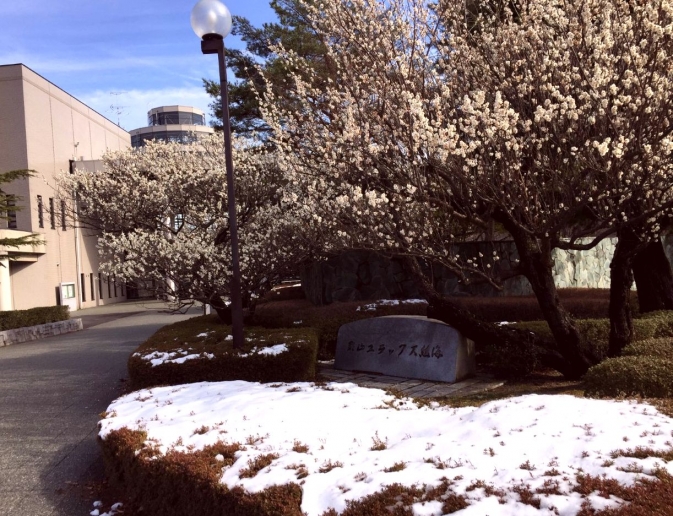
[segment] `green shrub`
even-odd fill
[[[659,398],[673,396],[673,361],[659,357],[647,356],[623,356],[608,359],[589,369],[584,378],[585,382],[585,392],[587,396],[599,397],[604,396],[613,397],[621,395],[636,395]]]
[[[70,319],[69,308],[66,306],[51,306],[49,307],[40,307],[23,310],[4,311],[0,312],[0,331],[32,326],[66,320]]]
[[[673,359],[673,338],[669,337],[648,339],[635,342],[623,349],[622,356],[652,356],[670,359]]]
[[[478,365],[485,367],[498,378],[507,379],[520,379],[534,372],[539,366],[540,350],[533,346],[525,342],[517,341],[508,341],[495,343],[490,342],[474,342],[478,351],[477,358]]]
[[[606,358],[608,349],[610,329],[609,319],[576,319],[575,324],[582,338],[582,347],[598,362]],[[634,340],[638,341],[664,337],[673,337],[673,311],[661,311],[643,315],[633,319],[634,335]],[[553,337],[550,329],[545,321],[529,321],[515,324],[515,327],[529,330],[553,344]]]
[[[309,381],[314,379],[318,341],[316,333],[312,328],[287,328],[281,329],[245,328],[245,343],[244,356],[233,350],[231,340],[226,340],[231,328],[220,323],[215,315],[194,318],[162,328],[136,350],[128,360],[129,377],[134,388],[208,381],[242,380],[265,382],[282,382]],[[198,354],[202,356],[179,363],[167,362],[154,366],[145,356],[155,353],[177,353]],[[288,351],[275,355],[251,353],[252,348],[268,347],[282,343],[287,344]],[[198,336],[206,333],[205,337]]]
[[[636,331],[636,336],[638,340],[642,340],[652,338],[669,337],[673,337],[673,311],[667,311],[663,310],[661,311],[649,312],[641,315],[634,319],[634,329],[637,325],[641,328],[641,332]]]
[[[581,319],[574,321],[581,337],[581,345],[583,350],[593,357],[596,362],[605,358],[608,349],[609,333],[609,321],[606,319]],[[554,339],[552,333],[546,321],[528,321],[528,322],[515,323],[514,327],[531,331],[549,343],[550,347],[554,345]]]
[[[258,493],[249,493],[239,486],[230,489],[220,482],[223,466],[231,465],[235,460],[235,453],[242,448],[239,444],[225,444],[221,442],[198,451],[188,452],[169,451],[164,455],[157,454],[145,444],[146,434],[124,428],[112,432],[103,440],[99,440],[103,453],[108,479],[120,492],[124,492],[133,505],[146,508],[150,513],[165,516],[180,516],[189,515],[212,516],[301,516],[301,487],[294,483],[272,486]]]
[[[378,307],[376,311],[357,311],[357,308],[376,301],[362,301],[335,303],[325,306],[316,306],[306,299],[289,299],[301,295],[296,292],[297,287],[288,287],[281,293],[271,291],[261,300],[256,309],[253,321],[255,325],[271,328],[302,326],[314,327],[318,332],[320,345],[318,358],[325,359],[333,358],[338,330],[341,325],[364,318],[388,315],[427,315],[427,305],[419,304],[402,304],[395,306]],[[536,328],[542,330],[542,315],[536,297],[530,296],[478,297],[458,297],[451,299],[457,304],[469,310],[479,319],[489,322],[512,321],[538,321]],[[609,301],[609,289],[559,289],[559,295],[565,308],[576,318],[599,318],[607,316]],[[637,309],[636,296],[631,296],[632,308]],[[275,296],[285,301],[276,302]]]

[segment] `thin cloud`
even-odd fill
[[[147,56],[143,57],[129,56],[84,59],[80,58],[74,59],[61,59],[55,58],[44,59],[38,55],[26,53],[10,53],[4,54],[0,53],[0,63],[22,63],[39,73],[65,73],[95,71],[124,70],[143,68],[154,68],[164,65],[176,66],[193,63],[193,57],[187,56]]]
[[[209,119],[209,110],[208,105],[212,100],[202,86],[186,87],[141,90],[137,89],[114,92],[98,90],[92,92],[75,95],[78,99],[119,125],[127,131],[147,125],[147,113],[151,108],[167,105],[179,105],[195,107],[204,111]]]

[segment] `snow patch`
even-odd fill
[[[191,353],[187,350],[177,349],[176,351],[168,352],[155,351],[147,354],[134,353],[134,356],[137,356],[144,360],[149,361],[153,367],[166,363],[172,363],[181,364],[189,360],[204,358],[209,359],[214,359],[214,354],[205,352],[199,353]]]
[[[272,485],[296,482],[299,464],[307,474],[302,483],[302,509],[308,516],[318,516],[331,507],[341,513],[349,500],[360,499],[396,482],[408,486],[438,485],[443,477],[454,479],[452,490],[467,497],[471,506],[455,514],[512,516],[550,514],[554,505],[562,515],[576,515],[584,499],[573,491],[578,471],[595,476],[605,475],[627,486],[660,466],[673,474],[673,462],[667,464],[658,459],[611,458],[611,451],[642,446],[660,450],[670,449],[673,421],[650,405],[631,401],[592,400],[565,395],[530,395],[489,402],[479,407],[447,408],[435,403],[418,407],[412,400],[395,398],[381,390],[360,387],[351,383],[331,383],[320,387],[312,383],[264,384],[235,381],[195,384],[147,389],[118,399],[107,408],[108,417],[100,422],[100,436],[105,439],[111,431],[125,427],[144,430],[160,452],[200,449],[225,438],[227,443],[247,443],[232,466],[223,468],[221,482],[230,487],[239,486],[254,494]],[[541,499],[541,512],[521,503],[513,489],[524,485],[534,492],[551,478],[558,480],[560,495],[535,494]],[[249,461],[269,452],[280,456],[252,478],[240,478]],[[467,490],[477,480],[505,491],[504,504],[481,488]],[[587,498],[595,508],[614,507],[623,502],[614,498],[606,500],[594,493]],[[415,514],[439,514],[437,504],[414,507]],[[293,451],[298,441],[309,448],[305,454]],[[194,427],[209,427],[206,433],[194,433]],[[560,475],[551,477],[544,473],[554,468]],[[397,463],[405,464],[401,470],[389,470]],[[326,472],[326,464],[338,465]],[[251,445],[250,436],[259,436]]]
[[[251,355],[257,354],[266,355],[277,355],[285,352],[289,350],[289,349],[285,343],[266,347],[258,348],[256,347],[251,349],[249,353],[242,354],[238,355],[242,357],[247,357]]]
[[[378,307],[387,306],[397,306],[403,304],[427,304],[427,301],[423,299],[416,299],[394,300],[385,299],[383,300],[379,300],[373,303],[359,306],[356,309],[356,311],[376,311]]]

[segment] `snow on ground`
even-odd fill
[[[101,512],[103,505],[102,501],[95,501],[93,504],[94,509],[90,512],[90,516],[114,516],[118,514],[121,515],[123,512],[123,508],[122,510],[123,504],[121,503],[116,503],[112,505],[109,512]]]
[[[379,300],[373,303],[359,306],[356,309],[356,311],[376,311],[378,307],[387,306],[396,306],[402,304],[427,304],[427,301],[423,299],[413,299],[395,300],[386,299],[382,300]]]
[[[146,354],[134,353],[134,355],[144,360],[151,362],[153,367],[166,363],[170,363],[181,364],[188,360],[204,358],[211,359],[216,355],[207,352],[195,353],[190,353],[191,347],[187,350],[179,349],[169,352],[154,351]],[[277,355],[289,350],[285,343],[267,347],[255,348],[251,349],[249,353],[240,354],[241,357],[247,357],[254,354],[271,355]],[[225,340],[231,340],[229,335]]]
[[[273,345],[273,346],[259,348],[255,347],[256,348],[251,349],[250,353],[243,354],[239,355],[244,358],[253,354],[272,355],[277,355],[288,351],[288,348],[286,344],[282,343],[282,344]]]
[[[571,492],[578,472],[607,476],[627,485],[661,466],[673,474],[673,465],[658,459],[611,458],[610,451],[641,446],[668,450],[673,432],[673,421],[649,405],[628,401],[591,400],[564,395],[529,395],[490,402],[480,407],[448,408],[435,404],[419,407],[408,399],[398,399],[379,389],[362,388],[350,383],[331,383],[321,387],[310,383],[262,384],[235,381],[156,388],[133,393],[114,401],[107,410],[108,417],[101,421],[100,437],[105,438],[112,430],[124,427],[143,429],[164,454],[170,447],[184,451],[193,445],[196,450],[221,440],[244,445],[232,467],[223,468],[222,482],[229,486],[241,485],[252,493],[274,484],[300,482],[303,490],[302,509],[310,516],[318,516],[331,507],[342,512],[348,499],[357,499],[376,492],[389,484],[438,485],[442,477],[454,479],[453,492],[466,495],[472,505],[454,514],[462,516],[515,516],[554,514],[552,506],[556,507],[560,516],[576,515],[582,502],[579,494]],[[540,510],[521,503],[512,488],[525,484],[534,490],[550,479],[558,481],[562,495],[538,495],[542,500]],[[280,456],[252,478],[239,478],[251,459],[271,452]],[[482,488],[465,490],[477,480],[507,490],[504,505]],[[441,515],[441,504],[433,502],[414,506],[416,516]],[[616,499],[606,500],[596,494],[589,497],[595,508],[621,503]],[[388,472],[384,470],[402,462],[405,469]],[[308,475],[297,481],[297,472],[303,468]],[[308,446],[308,453],[300,453],[299,444]],[[559,476],[544,476],[551,470],[558,470]]]
[[[199,353],[190,353],[189,350],[178,349],[172,352],[166,352],[156,351],[146,354],[136,353],[132,356],[137,356],[146,361],[150,361],[153,367],[166,363],[170,363],[181,364],[189,360],[204,358],[210,359],[214,358],[214,354],[205,352]]]

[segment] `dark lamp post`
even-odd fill
[[[234,349],[241,349],[244,343],[243,332],[243,319],[239,255],[238,245],[233,166],[226,71],[224,49],[224,38],[229,34],[232,24],[231,14],[225,5],[218,0],[201,0],[193,7],[191,15],[191,25],[197,36],[202,39],[201,46],[203,54],[218,54],[220,79],[225,158],[227,181],[229,224],[232,253],[232,277],[230,288],[233,345]]]

